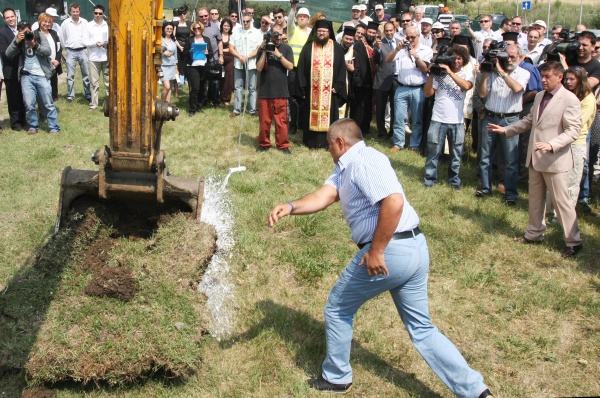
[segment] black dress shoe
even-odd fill
[[[260,153],[265,152],[269,150],[269,147],[259,146],[256,151]]]
[[[572,246],[567,246],[564,251],[562,255],[563,258],[567,258],[572,257],[576,255],[582,250],[583,246],[582,244],[578,244],[580,245]]]
[[[309,379],[308,383],[311,388],[321,391],[325,391],[330,393],[339,394],[344,394],[350,391],[353,383],[341,384],[337,384],[331,383],[326,380],[321,376],[316,377],[318,378]]]
[[[522,237],[515,238],[516,241],[523,244],[537,244],[542,243],[543,239],[538,241],[536,241],[529,239],[524,236],[520,236]]]

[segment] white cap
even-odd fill
[[[357,4],[356,4],[352,6],[352,10],[360,10],[360,6]]]
[[[444,25],[440,22],[436,22],[432,25],[432,29],[445,29]]]
[[[45,13],[53,17],[58,17],[57,11],[56,9],[52,7],[48,7],[45,11]]]
[[[367,9],[367,8],[366,4],[361,4],[360,3],[359,8],[362,11],[366,11]]]
[[[433,25],[433,20],[430,18],[423,18],[421,21],[421,23],[429,23],[427,24]]]
[[[383,10],[384,8],[382,4],[378,4],[373,8],[376,10]]]
[[[305,15],[309,17],[310,17],[310,14],[308,9],[304,7],[298,10],[297,15]]]
[[[439,4],[438,7],[441,8],[445,7],[445,5],[443,4]]]
[[[546,23],[542,20],[536,20],[533,24],[533,25],[537,25],[542,26],[545,30],[547,27]]]

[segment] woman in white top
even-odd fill
[[[176,79],[177,65],[178,60],[177,57],[177,46],[174,34],[174,23],[168,22],[163,25],[162,46],[163,51],[162,54],[162,61],[161,68],[163,75],[162,79],[163,87],[161,98],[163,101],[170,102],[172,87],[172,81]]]

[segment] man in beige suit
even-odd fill
[[[575,255],[583,248],[577,221],[575,208],[569,198],[567,173],[574,167],[570,144],[578,137],[581,126],[581,111],[580,102],[576,96],[561,85],[564,69],[559,62],[550,61],[540,67],[544,91],[536,95],[530,114],[522,120],[504,127],[492,123],[487,126],[488,130],[500,134],[505,134],[509,137],[531,130],[526,164],[529,169],[529,222],[524,235],[518,240],[523,243],[542,242],[546,228],[545,219],[545,194],[548,189],[563,230],[566,247],[562,257],[570,257]]]

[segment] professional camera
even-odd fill
[[[580,47],[577,34],[571,33],[568,27],[563,27],[559,35],[559,38],[554,40],[552,43],[545,48],[546,60],[560,61],[559,52],[565,55],[567,59],[571,59],[577,57],[577,53]]]
[[[504,50],[507,46],[505,42],[498,42],[494,39],[490,44],[490,48],[483,52],[484,59],[485,60],[481,62],[480,67],[481,72],[492,72],[495,66],[496,60],[500,63],[504,69],[509,59],[509,54]]]
[[[273,52],[275,48],[275,44],[273,41],[278,39],[279,37],[279,32],[274,32],[268,31],[270,32],[265,33],[263,37],[263,38],[266,43],[266,48],[265,48],[267,52]]]
[[[440,66],[440,64],[445,64],[451,67],[456,60],[456,56],[452,55],[447,55],[446,53],[449,48],[447,45],[442,45],[439,49],[437,54],[431,59],[432,65],[430,69],[430,74],[437,76],[441,75],[444,71]]]
[[[24,37],[26,41],[30,41],[34,39],[34,33],[29,30],[28,30],[24,32]]]

